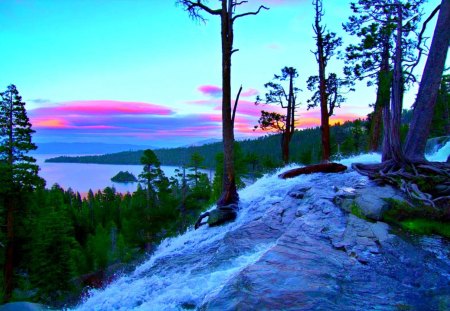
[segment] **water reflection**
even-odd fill
[[[127,171],[133,174],[137,177],[142,171],[142,165],[120,165],[98,164],[61,163],[46,163],[44,159],[52,158],[60,155],[43,155],[37,154],[32,156],[36,158],[38,164],[41,169],[39,175],[46,180],[47,188],[49,188],[56,183],[65,189],[71,188],[73,190],[82,194],[86,194],[90,189],[95,192],[103,189],[107,187],[114,187],[116,191],[121,193],[132,192],[136,190],[138,183],[115,183],[109,180],[120,171]],[[165,174],[169,178],[175,175],[175,170],[179,167],[171,166],[161,166]],[[209,176],[213,177],[213,172],[208,170],[202,170]]]

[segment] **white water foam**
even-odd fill
[[[432,154],[427,154],[426,157],[428,161],[439,162],[446,162],[450,154],[450,141],[448,141],[444,146]]]
[[[308,184],[314,175],[302,175],[295,178],[284,180],[278,178],[278,174],[295,166],[291,165],[283,168],[271,175],[265,175],[250,186],[240,191],[240,209],[237,219],[233,222],[222,226],[210,228],[204,226],[196,230],[191,229],[181,236],[164,240],[148,260],[136,268],[134,272],[120,277],[104,289],[91,290],[87,298],[74,309],[79,310],[181,310],[201,305],[219,292],[228,281],[241,271],[258,260],[265,252],[271,248],[273,244],[259,244],[249,251],[221,261],[210,267],[208,262],[201,262],[215,254],[204,254],[204,249],[214,250],[214,246],[224,239],[227,233],[263,215],[268,206],[283,199],[294,185]],[[360,155],[339,161],[350,168],[351,163],[376,163],[381,161],[381,154],[372,153]],[[449,143],[444,146],[446,150],[442,155],[439,151],[430,159],[442,159],[448,151]]]

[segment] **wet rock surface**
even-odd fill
[[[352,171],[339,174],[314,174],[286,180],[279,184],[274,184],[278,177],[262,179],[240,193],[241,200],[238,215],[235,221],[221,226],[209,228],[205,226],[172,240],[164,242],[151,258],[133,273],[122,277],[102,291],[95,292],[78,308],[82,310],[184,310],[188,309],[205,310],[450,310],[450,254],[448,241],[434,237],[418,237],[400,236],[386,224],[379,221],[371,222],[358,218],[340,207],[336,202],[343,198],[356,198],[359,190],[376,187],[368,179]]]
[[[449,258],[440,258],[414,243],[389,232],[389,226],[381,221],[373,223],[356,217],[339,208],[334,202],[340,188],[352,193],[349,189],[356,185],[358,177],[350,173],[346,183],[333,184],[333,177],[327,176],[327,182],[321,182],[319,178],[310,181],[313,183],[325,184],[324,187],[302,187],[298,189],[292,189],[282,201],[268,208],[264,216],[232,232],[227,235],[234,245],[247,244],[250,240],[241,238],[244,231],[246,237],[254,237],[258,240],[272,240],[275,244],[269,249],[253,264],[243,270],[226,284],[217,295],[202,305],[201,310],[227,310],[246,309],[269,310],[279,309],[286,310],[398,310],[404,308],[411,310],[450,310],[450,271]],[[360,193],[374,193],[374,186],[368,185]]]
[[[353,204],[359,209],[363,215],[372,220],[381,220],[383,213],[389,209],[390,205],[389,199],[400,201],[405,201],[405,196],[392,187],[388,185],[378,187],[374,185],[368,187],[364,187],[357,189],[345,189],[337,190],[338,193],[334,200],[337,205],[348,212],[350,212]]]

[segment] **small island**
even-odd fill
[[[130,183],[137,182],[137,178],[131,173],[127,171],[123,172],[124,171],[121,171],[113,177],[112,176],[111,181],[118,183]]]

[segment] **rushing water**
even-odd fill
[[[101,190],[107,187],[114,187],[117,192],[125,193],[135,191],[137,187],[137,183],[116,183],[111,181],[111,178],[116,175],[119,171],[128,171],[137,177],[142,171],[143,167],[140,165],[120,165],[98,164],[62,163],[53,163],[45,162],[45,160],[59,155],[47,155],[36,154],[35,157],[40,168],[39,175],[46,180],[47,187],[51,187],[55,183],[66,189],[70,188],[83,194],[87,193],[90,189],[94,191]],[[175,170],[179,167],[171,166],[161,166],[162,169],[167,177],[171,177],[175,175]],[[209,177],[213,177],[213,171],[203,170]]]
[[[107,187],[113,187],[119,192],[123,193],[136,191],[137,183],[115,183],[109,180],[120,171],[128,171],[137,177],[142,171],[142,165],[119,165],[97,164],[61,163],[48,163],[44,161],[46,159],[58,156],[59,155],[35,154],[34,156],[37,160],[37,162],[41,169],[39,175],[46,180],[47,187],[51,187],[55,182],[65,189],[71,188],[75,191],[82,193],[87,193],[90,189],[94,191],[101,190]],[[350,161],[361,162],[378,162],[382,159],[378,153],[361,155],[350,159],[345,159],[340,162],[350,166]],[[443,147],[433,154],[426,156],[431,161],[445,161],[450,153],[450,142],[447,142]],[[163,171],[167,177],[175,176],[176,166],[162,166]],[[207,170],[202,171],[210,176],[211,181],[214,174],[213,171]]]
[[[234,309],[252,293],[252,287],[263,284],[269,298],[271,293],[269,280],[261,280],[261,275],[270,274],[275,267],[275,249],[282,247],[276,238],[271,240],[263,236],[275,230],[278,220],[271,223],[263,220],[268,218],[267,211],[272,209],[285,200],[289,191],[296,187],[320,187],[314,191],[318,197],[312,197],[309,202],[319,202],[332,191],[333,185],[357,187],[368,182],[367,178],[351,171],[343,175],[337,174],[324,178],[313,175],[305,175],[287,180],[280,180],[277,175],[265,176],[250,186],[240,191],[240,211],[237,220],[223,226],[211,228],[204,226],[197,230],[192,229],[180,236],[164,240],[152,255],[132,273],[118,277],[114,282],[103,289],[93,289],[82,303],[75,308],[79,310],[182,310],[203,308],[217,301],[226,303],[228,309]],[[448,252],[436,252],[433,248],[443,246],[437,239],[430,237],[419,243],[419,247],[411,253],[411,246],[401,246],[403,242],[390,248],[386,247],[380,260],[387,260],[385,264],[377,264],[369,269],[362,265],[358,265],[340,276],[334,275],[341,287],[350,286],[345,293],[351,304],[355,302],[355,294],[358,302],[366,305],[386,303],[388,307],[379,310],[391,310],[392,300],[399,299],[413,303],[417,302],[416,306],[434,301],[427,291],[421,295],[417,288],[415,296],[409,294],[409,276],[401,277],[400,282],[396,282],[395,275],[403,273],[421,273],[423,257],[431,261],[425,265],[433,271],[442,264],[437,260],[444,260],[443,267],[445,272],[450,263]],[[316,262],[322,264],[325,258],[331,258],[335,264],[343,255],[344,261],[338,266],[355,265],[342,251],[330,249],[335,253],[326,254],[319,250],[318,255],[326,256]],[[358,279],[362,276],[373,280],[369,283],[359,283],[361,292],[368,291],[380,292],[370,300],[368,296],[359,298],[358,288],[353,288],[351,278]],[[340,161],[346,165],[356,162],[380,162],[380,154],[367,154]],[[446,161],[449,146],[448,142],[445,151],[430,155],[429,159],[435,161]],[[311,296],[305,295],[302,299],[315,301],[316,305],[326,301],[320,295],[312,293]],[[245,232],[259,222],[270,226],[260,229],[253,229],[252,236],[247,237]],[[337,210],[337,223],[331,223],[336,227],[345,222],[346,216]],[[287,292],[294,286],[308,286],[311,283],[290,285],[281,281]],[[423,255],[413,255],[418,258],[414,264],[406,259],[415,252]],[[304,268],[314,274],[322,272],[314,270],[314,264]],[[348,302],[344,302],[332,310],[339,310]],[[304,252],[302,256],[308,259],[312,253]],[[383,279],[389,275],[393,275],[389,282]],[[307,217],[305,225],[317,223],[309,221]],[[379,272],[370,272],[378,269],[386,269]],[[258,274],[256,281],[250,277]],[[327,219],[332,218],[332,213],[327,215]],[[432,274],[424,271],[425,277]],[[408,272],[412,264],[413,272]],[[307,277],[310,272],[302,272]],[[360,308],[353,306],[352,311]],[[426,285],[427,279],[421,281]],[[395,259],[390,266],[391,258]],[[347,272],[354,273],[351,277]],[[333,275],[339,272],[331,271]],[[341,295],[338,289],[336,295]]]

